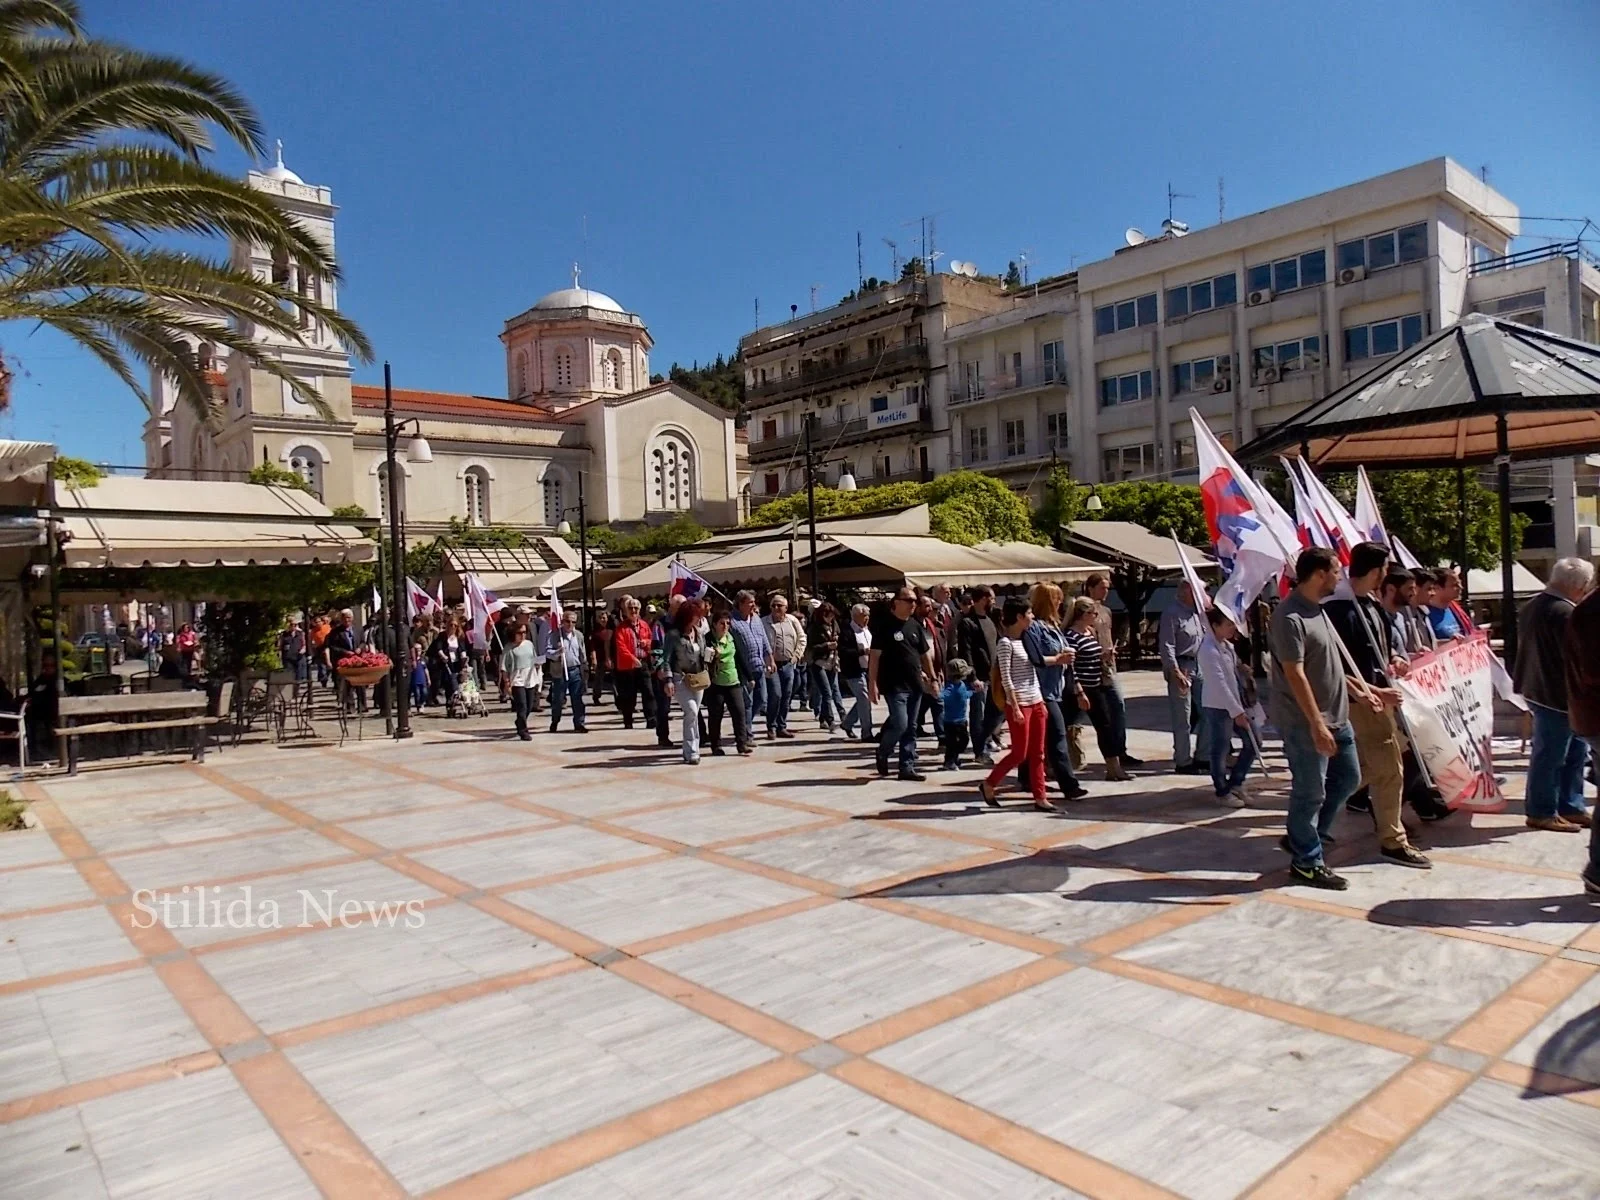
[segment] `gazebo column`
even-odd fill
[[[1513,557],[1511,546],[1512,537],[1510,455],[1507,417],[1503,409],[1496,416],[1497,448],[1496,464],[1499,505],[1502,587],[1503,654],[1507,664],[1515,665],[1517,647],[1517,615],[1514,602]]]

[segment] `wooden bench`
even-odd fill
[[[213,719],[206,716],[207,696],[199,690],[172,693],[128,694],[61,698],[60,703],[60,724],[55,732],[64,744],[68,773],[75,774],[77,769],[77,739],[84,736],[103,734],[126,734],[146,730],[189,728],[194,731],[192,756],[195,761],[204,761],[207,730]]]

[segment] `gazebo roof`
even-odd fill
[[[1539,459],[1600,450],[1600,347],[1501,319],[1475,313],[1429,337],[1249,443],[1237,453],[1241,462],[1259,462],[1307,447],[1311,464],[1324,467],[1410,468],[1445,465],[1470,466],[1492,463],[1499,453],[1498,419],[1505,414],[1507,451],[1513,459]]]

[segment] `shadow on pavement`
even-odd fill
[[[1534,1099],[1552,1095],[1566,1095],[1600,1089],[1600,1005],[1578,1015],[1559,1028],[1539,1049],[1534,1064],[1535,1076],[1521,1098]]]

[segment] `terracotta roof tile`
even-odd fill
[[[465,394],[393,388],[392,394],[396,406],[407,410],[433,413],[442,416],[491,416],[505,419],[549,421],[553,415],[549,410],[522,403],[497,398]],[[380,386],[353,384],[351,389],[353,406],[366,409],[383,408],[385,391]]]

